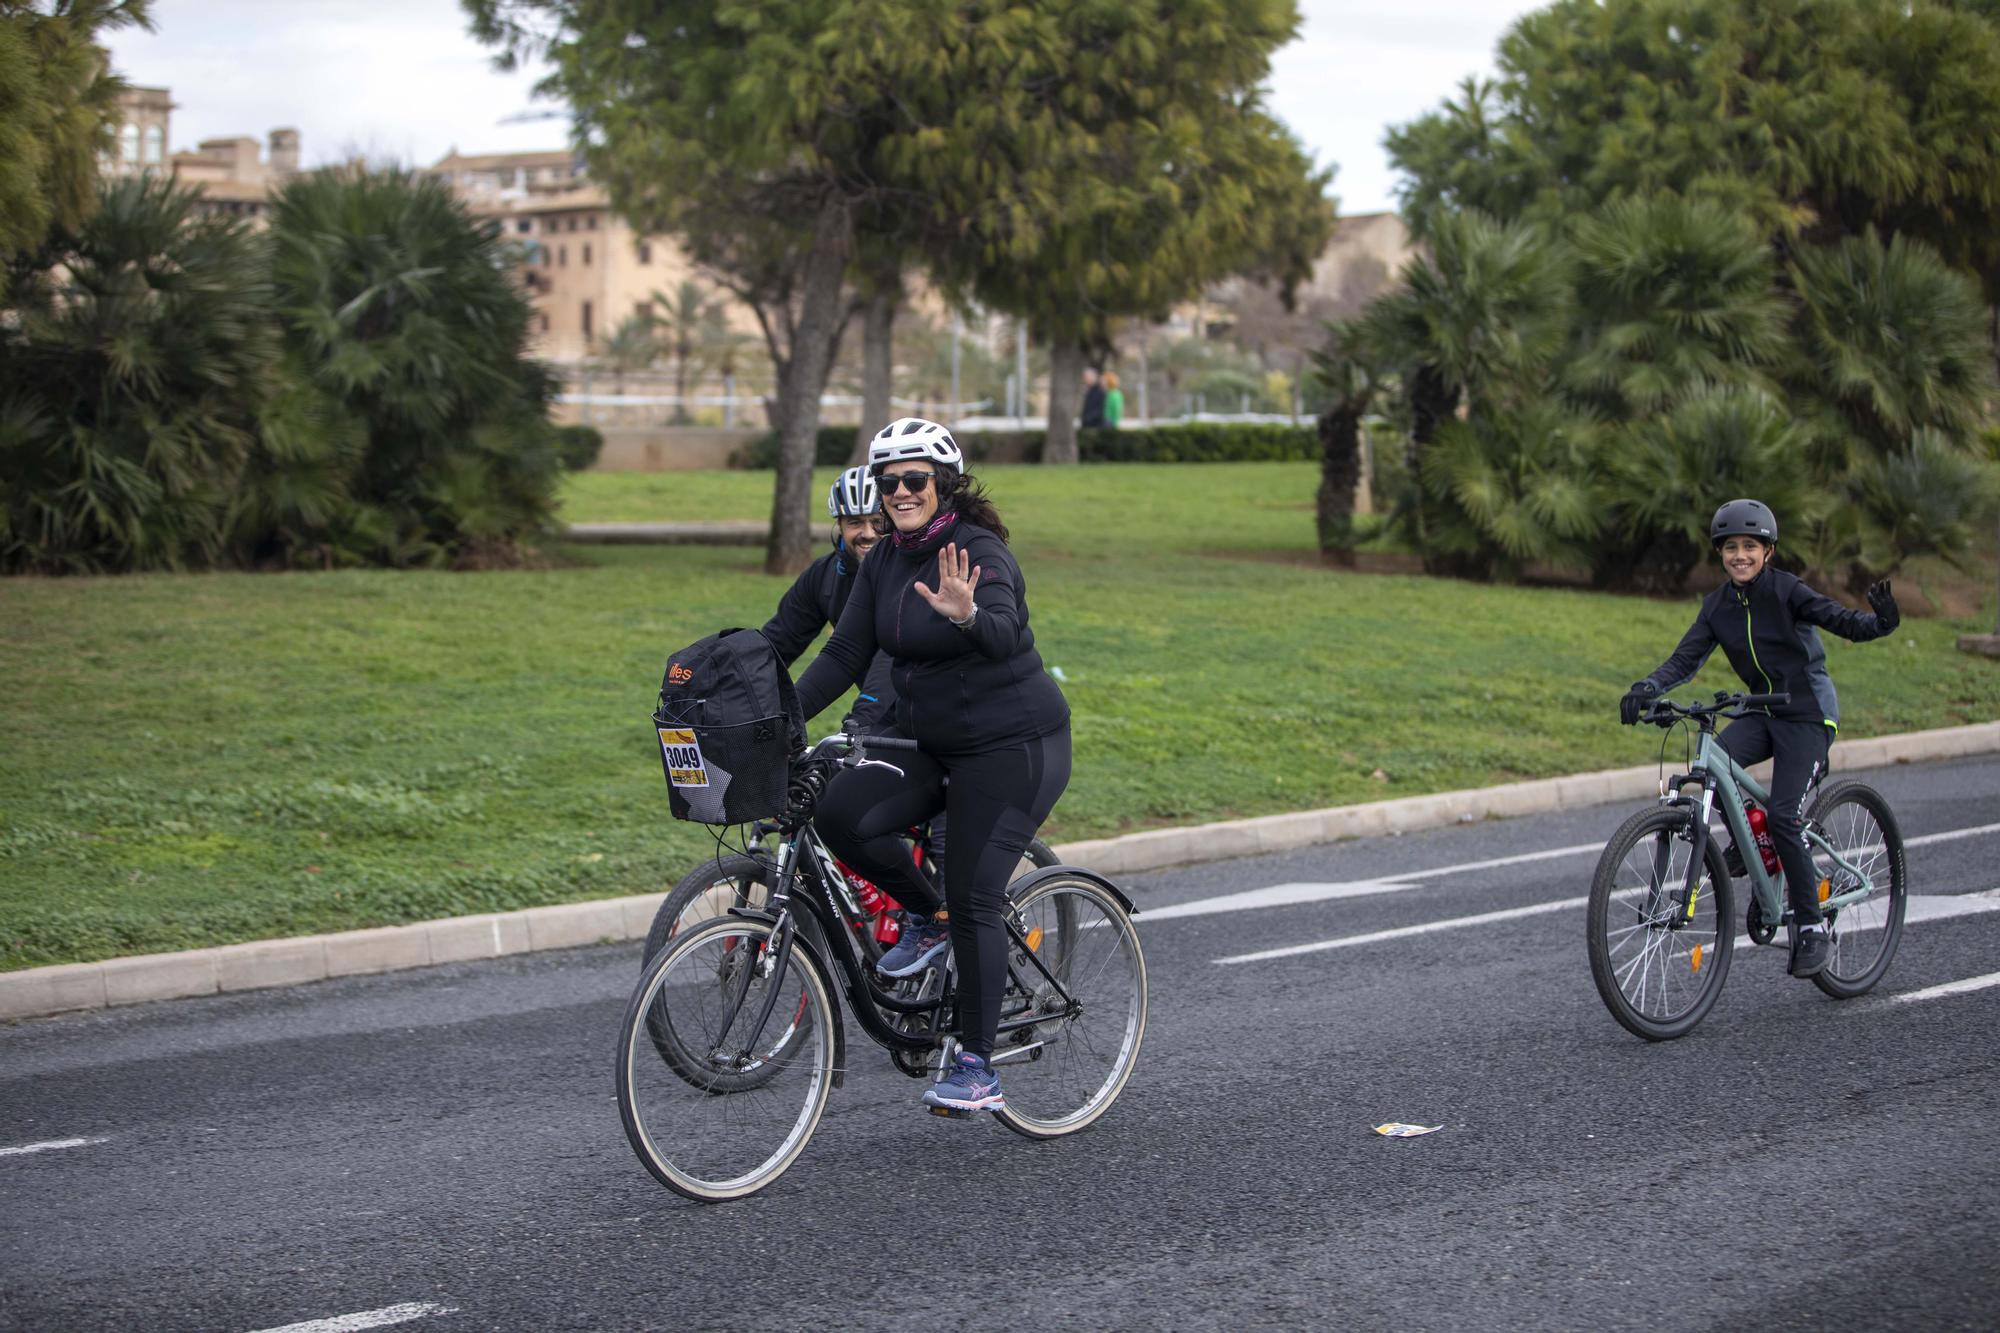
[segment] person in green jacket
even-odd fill
[[[1116,372],[1106,371],[1102,381],[1105,392],[1103,410],[1103,424],[1105,428],[1114,429],[1118,427],[1122,418],[1124,398]]]

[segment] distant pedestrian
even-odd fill
[[[1102,428],[1105,424],[1105,388],[1100,384],[1097,369],[1087,366],[1083,372],[1084,390],[1081,407],[1079,425],[1085,429]]]
[[[1122,420],[1124,404],[1124,398],[1117,373],[1106,371],[1103,376],[1103,382],[1105,393],[1103,415],[1103,425],[1107,428],[1116,429]]]

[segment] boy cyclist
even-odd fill
[[[1620,702],[1620,721],[1633,726],[1654,697],[1693,678],[1718,645],[1750,693],[1790,693],[1790,703],[1749,712],[1723,730],[1718,742],[1741,766],[1774,759],[1767,818],[1771,838],[1782,866],[1794,924],[1790,973],[1807,978],[1824,969],[1828,951],[1827,927],[1817,898],[1817,877],[1801,832],[1806,798],[1826,771],[1829,748],[1838,723],[1838,702],[1816,625],[1856,643],[1883,637],[1898,627],[1899,612],[1886,579],[1867,589],[1873,614],[1851,610],[1809,588],[1793,574],[1767,566],[1779,535],[1774,514],[1759,500],[1741,499],[1725,503],[1712,517],[1711,538],[1729,579],[1705,598],[1692,625],[1668,661],[1632,687]],[[1744,874],[1743,849],[1731,846],[1726,858],[1732,875]]]

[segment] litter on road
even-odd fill
[[[1425,1126],[1400,1122],[1390,1122],[1374,1127],[1374,1132],[1379,1135],[1392,1138],[1412,1138],[1427,1135],[1439,1131],[1443,1126]]]

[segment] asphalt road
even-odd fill
[[[1840,1004],[1786,975],[1780,950],[1739,950],[1722,1003],[1692,1037],[1652,1047],[1614,1025],[1589,982],[1580,908],[1453,926],[1440,923],[1584,895],[1599,844],[1629,806],[1497,822],[1148,875],[1135,884],[1153,995],[1142,1064],[1113,1113],[1085,1135],[1036,1145],[989,1121],[940,1121],[850,1024],[851,1076],[803,1159],[757,1199],[710,1208],[680,1201],[645,1175],[622,1137],[611,1091],[613,1038],[638,961],[630,944],[0,1026],[0,1328],[254,1330],[400,1307],[408,1330],[1027,1326],[1031,1327],[1994,1327],[2000,1323],[2000,987],[1904,1004],[1893,996],[2000,970],[2000,909],[2000,849],[2000,758],[1873,773],[1899,810],[1923,909],[1878,993]],[[1282,884],[1368,883],[1306,903],[1200,911],[1200,900]],[[1257,963],[1217,959],[1425,924],[1435,929]],[[1396,1142],[1369,1132],[1389,1119],[1444,1125],[1430,1137]],[[1482,868],[1469,864],[1571,846],[1568,854]]]

